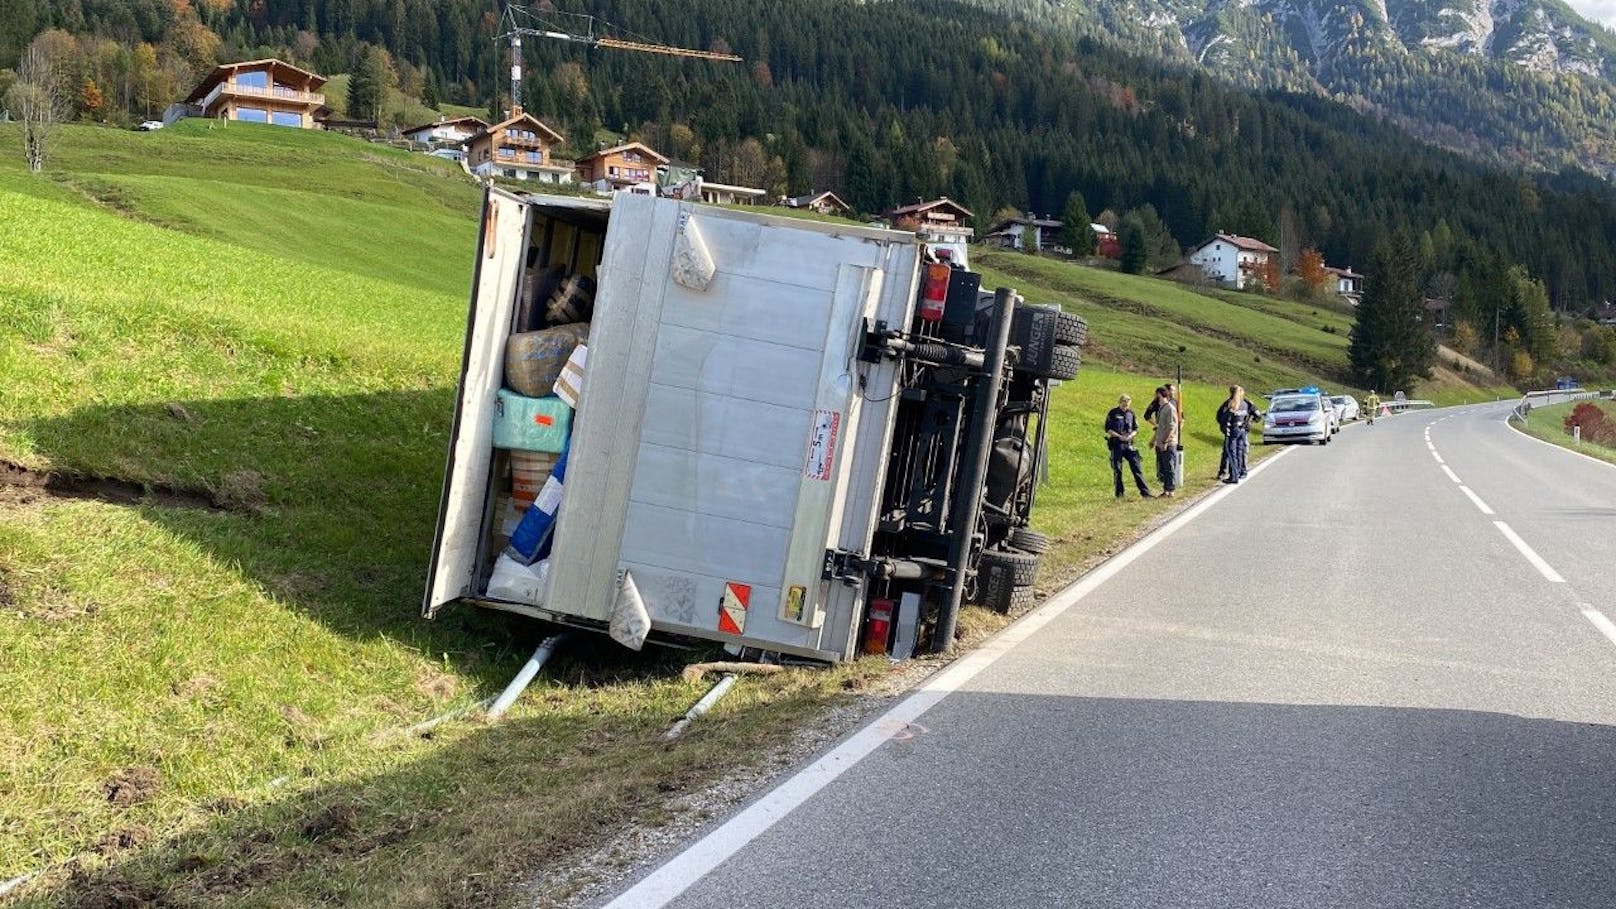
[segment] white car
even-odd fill
[[[135,131],[154,131],[164,128],[164,123],[161,121],[149,120],[142,122],[135,127]]]
[[[1300,441],[1328,444],[1335,430],[1334,412],[1326,396],[1316,392],[1276,393],[1271,399],[1263,421],[1263,443]]]
[[[1343,423],[1354,421],[1362,417],[1359,402],[1353,397],[1349,395],[1334,395],[1329,398],[1334,407],[1337,415],[1337,423]]]

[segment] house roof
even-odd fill
[[[1201,244],[1201,248],[1219,240],[1229,243],[1239,249],[1255,252],[1277,253],[1278,249],[1257,239],[1220,232]]]
[[[921,201],[892,209],[886,214],[890,218],[899,218],[911,215],[920,215],[940,207],[947,207],[953,209],[957,217],[973,217],[973,213],[962,205],[945,196],[931,201]]]
[[[510,127],[524,121],[533,125],[548,136],[551,142],[560,142],[565,137],[529,113],[520,112],[486,128],[479,135],[487,134]]]
[[[217,66],[205,76],[185,99],[185,103],[193,103],[200,100],[217,85],[226,80],[237,70],[260,68],[267,66],[275,73],[304,77],[310,80],[310,89],[314,90],[326,84],[328,78],[274,58],[266,58],[255,60],[221,64]]]
[[[851,210],[850,206],[833,192],[826,191],[815,194],[810,194],[788,198],[786,202],[787,207],[801,208],[808,207],[818,203],[827,201],[839,208],[845,210]]]
[[[1064,226],[1062,221],[1033,218],[1014,218],[995,224],[990,235],[1007,232],[1012,225],[1033,226],[1044,228],[1060,228]]]
[[[744,195],[752,195],[759,196],[764,195],[766,191],[762,189],[753,188],[736,185],[726,184],[703,180],[701,184],[703,189],[714,189],[720,191],[726,191]]]
[[[481,118],[470,116],[441,119],[437,121],[408,128],[401,131],[406,134],[441,126],[466,123],[475,124],[481,129],[485,130],[489,127],[487,122]]]
[[[1339,268],[1326,265],[1323,269],[1328,273],[1338,277],[1355,278],[1361,278],[1365,276],[1354,271],[1351,267]]]
[[[580,162],[602,157],[628,150],[638,150],[653,158],[660,164],[667,164],[670,159],[640,142],[630,142],[598,150],[579,159]]]
[[[1109,234],[1112,232],[1106,225],[1096,222],[1091,222],[1089,226],[1092,232],[1101,236]]]

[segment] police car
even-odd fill
[[[1328,444],[1336,430],[1335,411],[1325,394],[1316,385],[1303,388],[1276,390],[1268,395],[1269,406],[1264,416],[1262,438],[1264,443],[1300,441]]]

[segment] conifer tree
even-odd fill
[[[1435,345],[1424,321],[1424,307],[1413,262],[1414,249],[1405,237],[1376,244],[1365,283],[1364,295],[1357,309],[1357,318],[1351,333],[1349,358],[1355,376],[1363,387],[1388,393],[1409,390],[1415,380],[1428,377],[1435,354]]]

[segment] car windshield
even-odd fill
[[[1309,397],[1295,397],[1277,398],[1271,404],[1270,411],[1277,413],[1316,411],[1320,406],[1318,397],[1307,396]]]
[[[1346,405],[1348,400],[1346,396],[1333,396],[1331,399],[1332,403],[1339,405]]]

